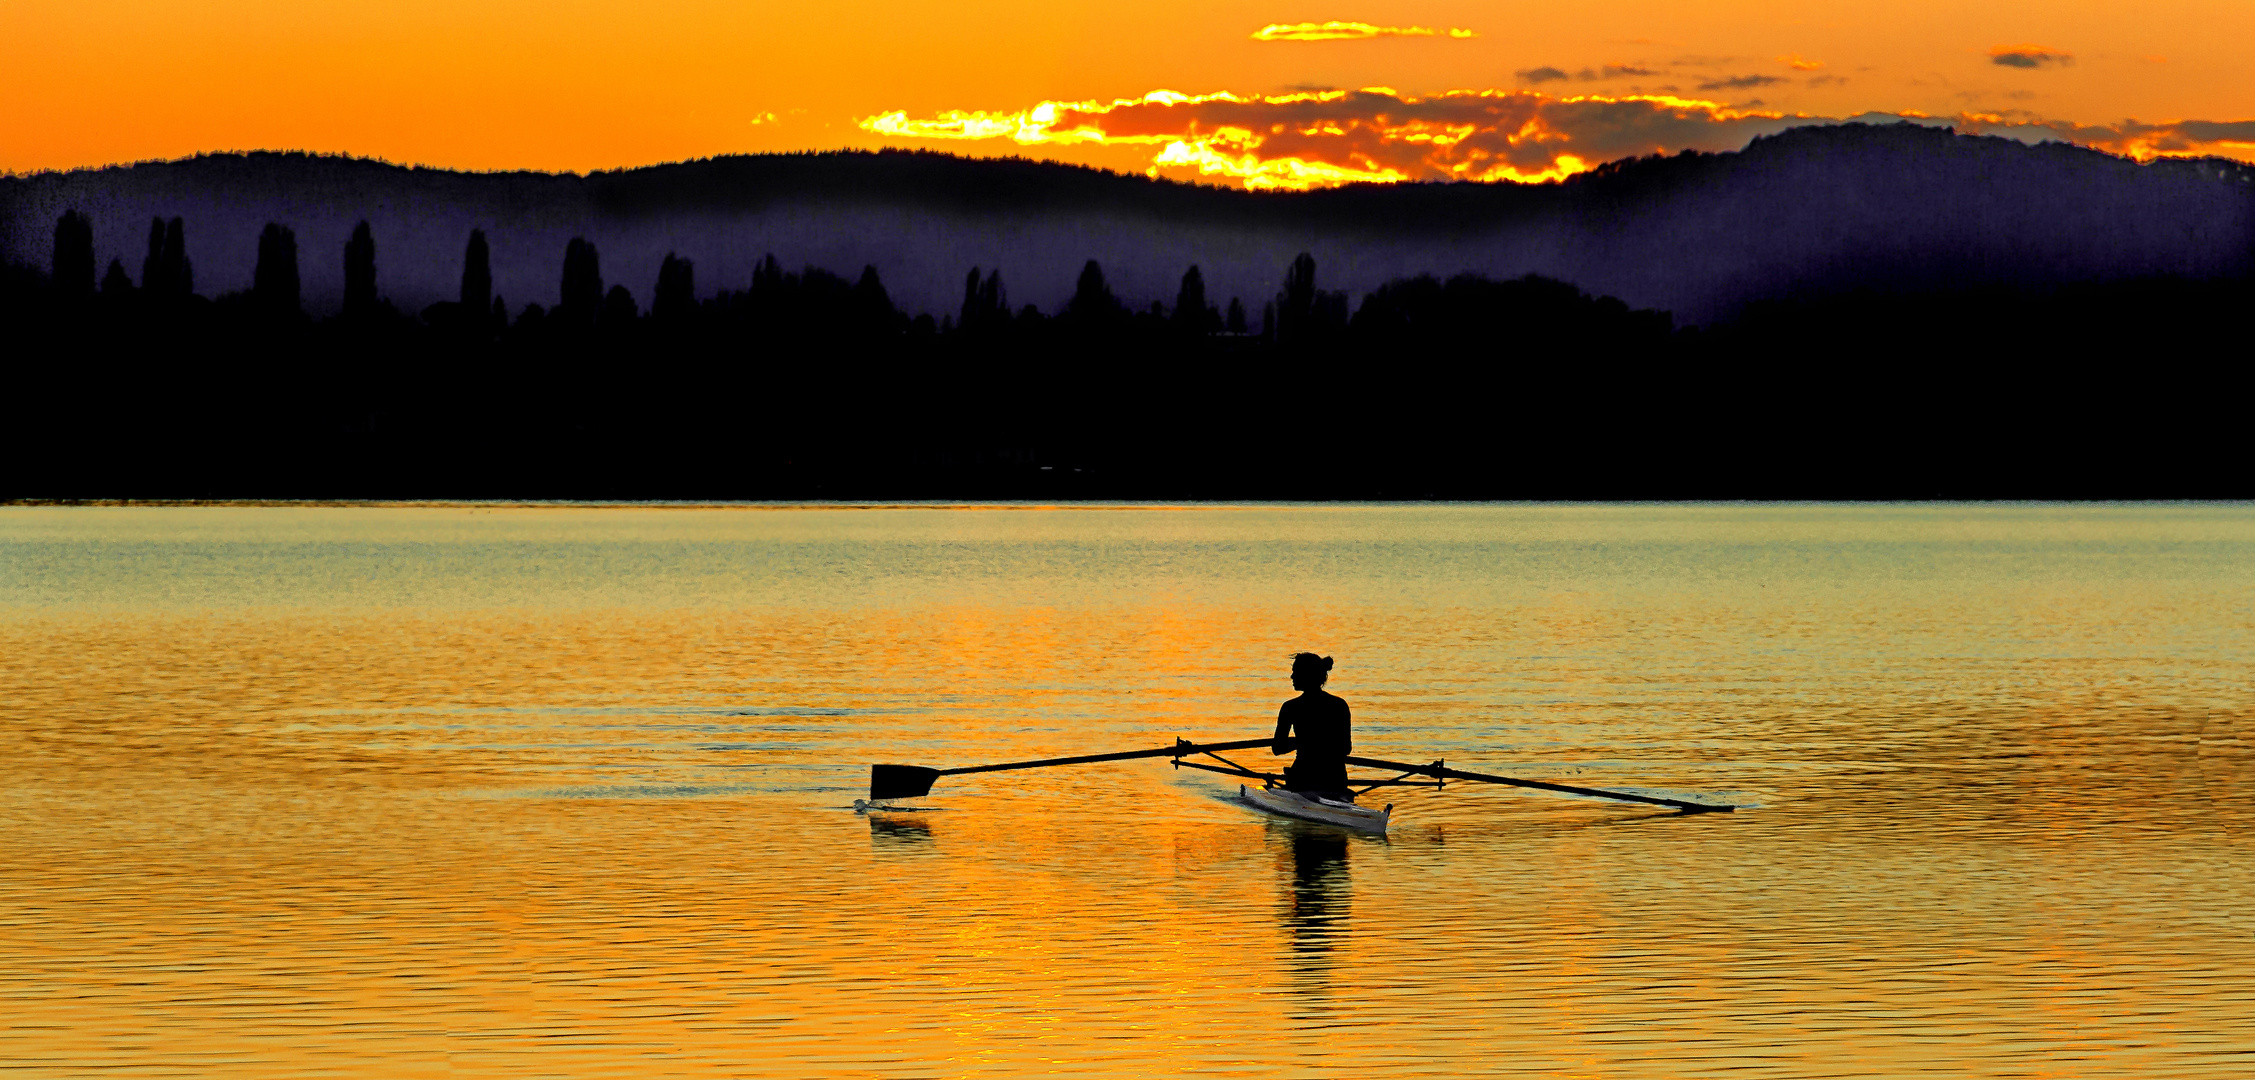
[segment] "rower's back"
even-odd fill
[[[1352,753],[1351,713],[1346,701],[1322,689],[1334,662],[1329,658],[1306,652],[1295,655],[1291,675],[1294,688],[1302,691],[1301,696],[1286,701],[1280,709],[1274,738],[1294,738],[1295,763],[1286,770],[1287,788],[1296,791],[1334,793],[1349,800],[1344,759]],[[1279,742],[1273,752],[1284,753],[1285,743]]]
[[[1343,764],[1345,758],[1352,753],[1351,710],[1344,700],[1317,687],[1283,703],[1279,713],[1279,730],[1297,737],[1298,763],[1307,764],[1318,762]]]

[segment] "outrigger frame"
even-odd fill
[[[1211,748],[1199,746],[1178,739],[1178,748],[1204,755],[1222,762],[1225,767],[1175,758],[1171,763],[1175,768],[1185,767],[1222,774],[1263,780],[1279,787],[1285,783],[1287,777],[1277,773],[1268,773],[1248,769],[1222,756]],[[1363,794],[1380,787],[1431,787],[1437,789],[1445,786],[1445,779],[1419,780],[1406,779],[1415,772],[1405,772],[1401,776],[1389,779],[1357,781],[1354,786],[1354,794]],[[1443,763],[1436,761],[1432,766],[1437,767]]]

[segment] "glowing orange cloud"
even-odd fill
[[[1758,136],[1801,125],[1843,122],[1840,118],[1734,108],[1721,103],[1666,95],[1553,96],[1530,90],[1464,90],[1417,96],[1376,87],[1273,95],[1185,94],[1163,90],[1115,101],[1049,101],[1015,112],[947,111],[922,120],[898,111],[862,118],[859,127],[878,136],[950,140],[1009,139],[1022,146],[1123,145],[1153,147],[1146,172],[1258,189],[1300,190],[1351,183],[1451,180],[1537,182],[1560,179],[1619,158],[1687,150],[1734,151]],[[2255,121],[2221,123],[2205,121],[2089,126],[2028,116],[1966,114],[1952,121],[1911,113],[1868,113],[1851,120],[1887,122],[1907,120],[2030,141],[2063,140],[2137,157],[2209,154],[2255,159]]]
[[[1319,23],[1271,24],[1253,33],[1250,38],[1259,41],[1315,41],[1362,40],[1380,37],[1437,37],[1441,32],[1431,28],[1414,26],[1406,27],[1381,26],[1360,22],[1334,20]],[[1451,28],[1445,31],[1447,37],[1460,40],[1473,38],[1478,35],[1469,29]]]
[[[1823,62],[1808,59],[1797,54],[1788,54],[1777,57],[1778,61],[1795,70],[1802,71],[1813,71],[1820,70],[1825,66]]]
[[[1264,96],[1223,93],[1190,95],[1167,91],[1111,101],[1048,102],[1012,113],[949,111],[921,120],[896,112],[863,118],[859,126],[879,135],[931,139],[1008,138],[1022,145],[1123,144],[1157,146],[1148,174],[1171,173],[1257,189],[1302,189],[1358,182],[1453,180],[1538,182],[1563,178],[1615,158],[1687,148],[1734,149],[1753,137],[1802,122],[1773,113],[1735,110],[1714,102],[1659,95],[1554,97],[1530,91],[1454,91],[1418,97],[1376,87],[1355,91],[1323,91]]]

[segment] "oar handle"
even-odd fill
[[[1435,765],[1421,765],[1350,756],[1343,760],[1349,764],[1429,775],[1439,778],[1458,779],[1545,790],[1624,801],[1672,807],[1692,812],[1731,811],[1735,808],[1724,804],[1708,804],[1501,776],[1446,768]]]
[[[937,775],[954,775],[1159,757],[1176,757],[1207,752],[1273,746],[1275,739],[1260,739],[1208,744],[1195,744],[1179,739],[1173,746],[1147,750],[1067,757],[937,770]]]

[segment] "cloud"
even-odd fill
[[[2244,160],[2255,159],[2255,120],[2227,122],[2189,120],[2149,123],[2127,120],[2116,124],[2086,125],[2064,120],[2046,119],[2023,113],[1990,114],[1968,113],[1959,116],[1956,128],[1965,132],[2010,137],[2024,142],[2063,141],[2116,153],[2143,161],[2166,156],[2223,156]]]
[[[1351,183],[1456,180],[1533,182],[1563,178],[1620,158],[1686,150],[1735,151],[1757,136],[1811,124],[1909,121],[2036,142],[2060,139],[2141,158],[2209,153],[2255,159],[2255,120],[2225,123],[2199,121],[2089,126],[2025,115],[1963,114],[1954,120],[1883,112],[1845,118],[1797,115],[1660,94],[1556,96],[1532,90],[1462,90],[1419,96],[1373,88],[1259,95],[1154,93],[1111,101],[1045,102],[1016,112],[948,111],[918,119],[899,111],[862,118],[860,128],[887,137],[945,140],[1009,139],[1021,146],[1111,144],[1151,147],[1149,173],[1263,189],[1303,189]]]
[[[1697,89],[1702,91],[1748,89],[1785,81],[1780,77],[1757,74],[1748,74],[1740,76],[1724,78],[1704,83],[1698,84]]]
[[[1786,54],[1776,57],[1778,61],[1797,71],[1813,71],[1820,70],[1825,66],[1823,62],[1807,59],[1797,54]]]
[[[2024,69],[2034,69],[2050,65],[2071,65],[2074,57],[2067,52],[2033,44],[2016,45],[2000,45],[1992,47],[1988,54],[1993,64]]]
[[[1477,34],[1469,29],[1451,28],[1444,31],[1419,26],[1401,27],[1381,26],[1361,22],[1333,20],[1319,23],[1271,24],[1251,34],[1252,40],[1268,42],[1281,41],[1316,41],[1363,40],[1381,37],[1434,37],[1443,36],[1460,40],[1474,38]]]
[[[864,118],[859,126],[880,135],[926,139],[1010,139],[1021,145],[1122,144],[1153,146],[1150,175],[1168,174],[1263,189],[1301,189],[1357,182],[1425,180],[1537,181],[1562,178],[1611,159],[1684,149],[1735,150],[1751,139],[1804,121],[1732,109],[1718,103],[1658,95],[1557,97],[1524,90],[1455,91],[1418,97],[1370,90],[1247,96],[1225,93],[1192,96],[1166,91],[1109,102],[1050,102],[1009,113],[949,111],[921,120],[896,112]]]
[[[1521,81],[1534,86],[1545,82],[1571,79],[1584,82],[1605,81],[1622,78],[1658,76],[1662,73],[1639,64],[1607,64],[1599,68],[1585,67],[1571,74],[1559,68],[1550,66],[1518,70],[1513,73]]]

